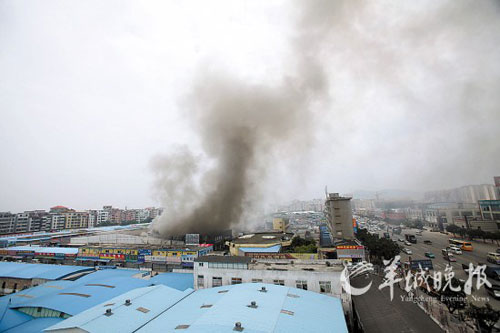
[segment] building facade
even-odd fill
[[[330,231],[333,238],[344,239],[354,239],[354,231],[352,211],[350,202],[351,198],[349,197],[342,197],[337,193],[329,193],[325,203],[325,214],[327,218]]]

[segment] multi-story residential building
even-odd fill
[[[95,227],[96,225],[97,216],[97,212],[94,210],[89,210],[88,213],[88,227],[91,228]]]
[[[115,224],[119,224],[122,223],[123,210],[117,208],[113,208],[111,209],[110,222],[111,222]]]
[[[333,238],[344,239],[354,239],[354,231],[352,211],[350,202],[351,198],[349,197],[342,197],[337,193],[329,193],[325,203],[325,214],[327,218],[330,231]]]
[[[97,225],[99,225],[103,223],[111,221],[110,220],[110,212],[107,210],[98,210],[97,213],[96,221]]]
[[[68,213],[64,214],[66,218],[65,227],[67,229],[83,228],[87,228],[88,226],[88,222],[89,216],[88,212],[70,212],[72,213]]]
[[[156,217],[161,215],[163,210],[161,208],[149,207],[145,209],[149,211],[149,217],[152,219],[156,218]]]
[[[22,233],[27,232],[29,231],[29,227],[30,217],[28,213],[19,213],[17,214],[16,215],[15,228],[15,232],[18,233]]]
[[[138,222],[142,222],[148,219],[149,217],[149,211],[145,209],[139,209],[137,210],[136,211],[136,221]]]
[[[0,212],[0,234],[4,234],[13,233],[15,232],[15,214],[13,214],[9,212]]]
[[[61,230],[65,228],[66,226],[66,215],[64,214],[51,214],[51,225],[50,229],[53,230]]]

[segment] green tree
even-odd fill
[[[479,328],[483,329],[488,333],[492,332],[493,327],[497,323],[500,318],[500,311],[494,310],[488,302],[483,307],[479,307],[472,304],[470,304],[466,312],[469,317],[477,321]]]
[[[453,291],[449,286],[440,290],[440,300],[448,309],[450,313],[452,313],[457,310],[461,310],[465,308],[467,304],[466,301],[466,293],[462,290],[464,290],[464,283],[460,282],[457,278],[452,278],[450,285],[454,287],[460,286],[460,291]],[[447,285],[443,277],[441,284],[443,286]]]
[[[460,234],[460,232],[461,228],[458,226],[454,224],[451,224],[446,227],[446,231],[451,233],[455,236],[456,234]]]

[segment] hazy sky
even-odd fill
[[[138,208],[159,204],[153,186],[155,174],[151,165],[153,160],[185,145],[195,152],[203,150],[203,141],[185,110],[200,71],[222,72],[258,87],[271,87],[287,78],[290,64],[296,57],[295,40],[313,25],[306,21],[296,24],[305,3],[284,1],[34,1],[0,0],[0,211],[43,209],[60,204],[80,209],[95,208],[108,204]],[[303,131],[311,131],[306,143],[266,160],[266,175],[257,180],[264,183],[262,196],[274,201],[322,196],[326,184],[330,191],[343,192],[396,188],[418,191],[492,182],[492,177],[500,174],[500,6],[498,1],[432,1],[411,2],[379,1],[373,3],[337,0],[326,16],[311,16],[329,23],[316,53],[328,79],[328,95],[304,116],[311,119],[286,135],[300,137]]]

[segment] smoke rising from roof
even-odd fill
[[[199,71],[185,107],[186,116],[200,137],[203,153],[196,156],[186,148],[181,148],[173,155],[156,157],[153,162],[157,191],[166,212],[154,222],[153,228],[164,235],[223,230],[240,221],[258,200],[270,166],[284,156],[302,154],[314,142],[316,132],[324,128],[319,119],[331,122],[331,144],[335,145],[336,155],[359,148],[357,158],[374,160],[374,167],[385,162],[394,177],[403,179],[411,175],[420,178],[430,188],[451,182],[477,171],[478,164],[500,165],[499,143],[500,67],[500,34],[499,5],[493,1],[477,3],[462,1],[427,2],[416,4],[370,3],[358,1],[303,1],[297,9],[301,14],[295,25],[295,33],[291,41],[291,58],[286,60],[286,70],[279,82],[257,84],[210,67]],[[396,156],[401,163],[392,165],[389,156]],[[375,156],[387,156],[378,162]],[[360,130],[369,128],[370,133]]]

